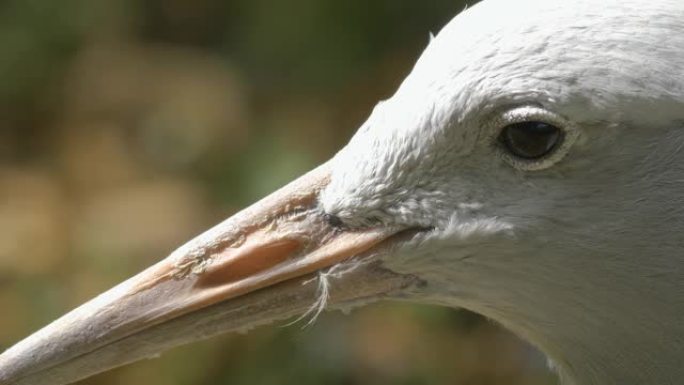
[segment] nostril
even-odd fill
[[[340,228],[344,226],[344,225],[343,221],[337,216],[332,214],[325,213],[323,217],[326,222],[331,226],[335,228]]]

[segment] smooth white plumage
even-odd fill
[[[331,162],[278,195],[294,194],[296,203],[279,210],[280,195],[238,215],[175,252],[167,264],[155,267],[63,318],[0,356],[0,382],[14,384],[44,383],[48,377],[67,382],[194,339],[295,314],[312,302],[297,285],[269,286],[295,276],[282,273],[294,264],[305,266],[314,254],[345,236],[345,254],[382,268],[383,274],[332,277],[340,287],[356,287],[331,298],[332,307],[387,297],[470,309],[494,319],[536,345],[552,359],[564,383],[578,385],[679,384],[684,377],[684,151],[684,3],[678,0],[575,0],[487,0],[458,15],[432,41],[395,95],[378,105],[362,128]],[[236,299],[224,295],[223,259],[228,251],[244,249],[257,234],[283,250],[295,234],[304,245],[295,262],[278,260],[273,270],[252,270],[246,281],[267,280],[269,290]],[[562,129],[562,142],[539,160],[516,157],[499,140],[503,127],[525,121],[546,122]],[[317,221],[325,212],[337,228],[331,232]],[[313,203],[300,190],[312,184]],[[66,331],[73,326],[87,327],[95,331]],[[376,245],[376,240],[409,229]]]

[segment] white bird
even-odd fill
[[[431,42],[395,95],[379,104],[348,144],[330,161],[188,243],[157,264],[66,315],[0,355],[0,384],[65,384],[190,341],[328,307],[352,306],[386,298],[466,308],[490,317],[532,343],[549,357],[565,385],[681,384],[684,380],[684,56],[684,3],[680,0],[487,0],[458,15]],[[302,283],[317,276],[319,287]]]

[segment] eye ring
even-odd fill
[[[569,149],[578,137],[579,131],[575,125],[559,115],[545,109],[534,106],[525,106],[506,111],[495,120],[494,124],[497,130],[496,145],[501,156],[506,162],[518,169],[525,171],[533,171],[545,169],[555,164],[566,156]]]

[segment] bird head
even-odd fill
[[[467,308],[494,319],[536,345],[556,362],[561,377],[586,384],[644,383],[645,376],[663,384],[683,373],[679,363],[684,356],[682,253],[684,163],[680,149],[684,146],[684,81],[679,73],[684,66],[684,8],[678,1],[519,1],[487,0],[458,15],[431,42],[395,95],[378,104],[347,146],[326,163],[189,242],[162,261],[72,311],[0,355],[0,384],[63,384],[158,353],[171,347],[232,330],[240,330],[301,314],[315,315],[324,308],[349,307],[387,298]]]

